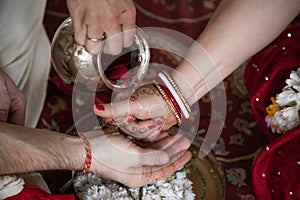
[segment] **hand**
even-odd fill
[[[182,167],[188,162],[191,157],[191,153],[187,149],[190,145],[190,141],[181,135],[170,136],[166,133],[162,133],[159,140],[154,143],[142,148],[120,134],[104,135],[97,132],[90,132],[85,134],[89,141],[92,154],[92,162],[90,170],[91,171],[101,174],[111,179],[133,188],[140,187],[147,184],[162,180],[172,175],[176,171]]]
[[[67,4],[74,27],[75,39],[79,44],[85,46],[90,53],[99,53],[101,49],[101,39],[104,33],[107,39],[104,48],[104,52],[109,54],[116,55],[120,53],[123,47],[129,47],[133,43],[136,25],[135,26],[136,14],[135,6],[132,0],[67,0]],[[87,38],[92,38],[99,39],[99,41],[92,41]],[[123,32],[121,31],[126,31],[122,34],[117,34]]]
[[[18,125],[24,125],[25,116],[26,102],[26,98],[16,86],[9,76],[4,72],[0,69],[0,92],[1,96],[0,101],[0,122],[6,122]]]
[[[126,127],[133,127],[132,130],[141,130],[143,126],[147,129],[152,126],[156,127],[158,126],[160,127],[159,131],[168,129],[177,123],[176,119],[164,100],[159,93],[156,88],[152,84],[148,84],[137,89],[129,98],[125,99],[117,96],[113,102],[108,104],[99,105],[95,105],[94,110],[95,114],[111,122],[115,125],[120,126],[120,124],[125,123]],[[132,136],[133,132],[132,132],[124,131]],[[122,119],[133,119],[126,122],[127,121]],[[120,92],[120,96],[122,95]],[[144,121],[137,121],[142,120]]]

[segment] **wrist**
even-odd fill
[[[79,132],[78,135],[81,140],[82,143],[85,149],[85,160],[84,165],[81,171],[77,172],[81,174],[86,172],[90,170],[91,165],[92,157],[91,151],[90,144],[86,136],[83,134]]]
[[[220,72],[208,53],[206,51],[199,43],[195,42],[190,49],[185,58],[172,73],[172,77],[187,100],[191,105],[198,101],[201,98],[223,80]]]
[[[83,169],[85,164],[86,154],[86,150],[81,139],[77,136],[66,136],[65,140],[63,143],[62,148],[65,149],[61,156],[62,160],[60,161],[61,165],[59,168],[67,170],[74,170],[79,171]]]

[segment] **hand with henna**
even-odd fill
[[[117,96],[111,103],[107,104],[99,104],[94,106],[94,111],[98,116],[102,117],[104,122],[120,127],[123,131],[132,136],[137,138],[144,139],[153,140],[162,130],[166,130],[173,126],[177,124],[177,121],[173,114],[164,100],[156,88],[153,84],[149,84],[143,86],[139,88],[128,98],[120,98]]]

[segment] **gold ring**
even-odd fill
[[[97,42],[102,41],[106,39],[106,34],[104,31],[101,38],[95,38],[87,37],[87,39],[93,42]]]

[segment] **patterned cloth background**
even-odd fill
[[[265,136],[257,126],[251,112],[248,95],[243,80],[245,66],[242,66],[224,81],[227,98],[227,109],[225,126],[219,139],[212,152],[220,163],[224,171],[226,178],[226,199],[231,200],[251,200],[255,199],[252,187],[251,174],[252,165],[255,158],[261,148],[265,146],[267,141]],[[162,27],[172,29],[188,35],[194,39],[200,34],[217,5],[220,1],[212,0],[136,0],[137,16],[137,25],[140,27]],[[62,82],[52,68],[49,80],[48,93],[44,109],[38,124],[38,128],[43,128],[65,133],[69,133],[75,130],[74,128],[71,101],[72,87]],[[52,0],[47,2],[47,8],[44,23],[50,39],[59,25],[68,15],[64,0]],[[200,126],[197,136],[201,139],[205,136],[210,119],[210,106],[211,98],[217,98],[213,96],[207,95],[198,102],[201,112]],[[66,172],[57,171],[55,172],[44,173],[45,178],[54,193],[66,182],[70,173]],[[179,61],[165,52],[159,51],[153,51],[151,60],[175,67]],[[103,93],[97,96],[98,101],[109,102],[109,93]],[[82,123],[88,123],[88,113],[82,113],[80,107],[76,114],[82,115]],[[56,174],[53,176],[48,174]]]

